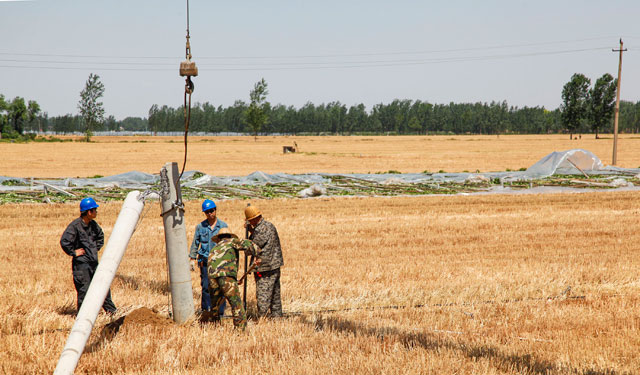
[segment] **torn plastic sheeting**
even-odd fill
[[[325,187],[321,184],[315,184],[303,190],[299,192],[298,192],[297,196],[301,198],[315,197],[322,196],[327,194],[327,191]]]
[[[632,175],[636,178],[640,178],[640,168],[622,168],[614,166],[608,166],[604,167],[602,171],[608,172],[606,173],[608,174],[621,174]]]
[[[134,186],[136,187],[143,187],[154,184],[159,180],[159,176],[151,174],[135,171],[134,171],[124,173],[111,176],[103,177],[92,179],[70,179],[70,183],[74,186],[88,186],[105,187],[109,186],[130,187]]]
[[[207,175],[202,176],[193,180],[184,182],[182,186],[189,187],[193,187],[212,186],[216,185],[221,186],[244,185],[262,185],[270,183],[275,184],[282,183],[303,184],[328,183],[327,179],[321,174],[313,174],[293,175],[284,173],[270,174],[258,171],[252,173],[247,176],[228,176],[222,177]]]
[[[603,169],[603,165],[601,161],[596,155],[589,151],[581,149],[572,149],[572,150],[552,152],[530,167],[525,172],[525,176],[532,178],[538,178],[550,176],[556,174],[579,174],[588,172],[599,171]]]
[[[496,179],[511,178],[516,179],[520,178],[523,172],[501,172],[473,173],[464,172],[462,173],[435,173],[431,174],[419,173],[393,174],[388,173],[378,174],[347,174],[325,175],[328,176],[340,176],[348,179],[353,178],[382,184],[386,181],[393,180],[400,180],[404,183],[437,183],[450,182],[463,183],[468,179],[474,176],[483,176],[489,179]]]

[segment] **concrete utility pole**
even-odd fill
[[[619,111],[620,99],[621,72],[623,52],[628,50],[623,48],[623,42],[620,38],[620,49],[618,50],[612,49],[613,52],[619,52],[619,62],[618,75],[616,95],[616,103],[614,119],[614,139],[613,148],[612,165],[616,165],[617,161],[617,148],[618,126]]]
[[[130,239],[135,229],[144,206],[144,201],[140,197],[140,191],[132,191],[127,196],[112,231],[86,295],[67,340],[53,375],[69,375],[73,374],[91,332],[96,319],[105,299]]]
[[[160,173],[161,181],[161,205],[165,233],[166,251],[168,263],[173,316],[172,317],[176,323],[181,324],[188,320],[195,312],[193,300],[190,269],[188,257],[188,248],[184,216],[184,205],[182,201],[177,162],[165,164]]]

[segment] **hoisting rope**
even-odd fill
[[[187,82],[185,86],[184,103],[185,128],[184,139],[184,159],[182,169],[180,174],[178,180],[180,180],[182,176],[185,169],[187,158],[187,144],[188,144],[187,140],[190,120],[191,108],[191,94],[193,90],[193,84],[189,76],[186,79]],[[188,97],[188,104],[187,101],[187,95]]]
[[[193,71],[183,71],[184,62],[181,66],[180,74],[186,76],[185,82],[184,101],[184,117],[185,121],[184,144],[184,162],[178,180],[179,181],[183,174],[186,166],[187,158],[188,131],[190,122],[191,108],[191,95],[194,89],[194,85],[191,79],[191,75],[197,76],[197,68],[195,68],[195,64],[192,65],[195,70],[195,75]],[[191,64],[190,33],[189,28],[189,1],[187,0],[187,12],[186,47],[185,55],[186,59],[187,67]]]

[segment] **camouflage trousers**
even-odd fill
[[[231,307],[233,316],[233,322],[235,327],[244,330],[247,324],[247,317],[243,305],[242,299],[239,290],[238,284],[236,279],[231,277],[218,277],[209,280],[209,288],[213,309],[214,319],[219,319],[217,306],[218,306],[226,299]]]
[[[270,317],[280,317],[283,315],[282,310],[280,287],[280,268],[274,270],[258,273],[254,273],[256,284],[256,295],[258,311],[258,317],[266,317],[270,309],[271,311]],[[258,276],[259,273],[262,276]]]

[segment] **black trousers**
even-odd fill
[[[72,262],[72,268],[74,285],[77,292],[77,307],[79,311],[88,290],[91,281],[95,273],[97,266],[87,263],[78,263]],[[111,294],[109,290],[102,307],[107,312],[115,312],[116,308],[111,298]]]

